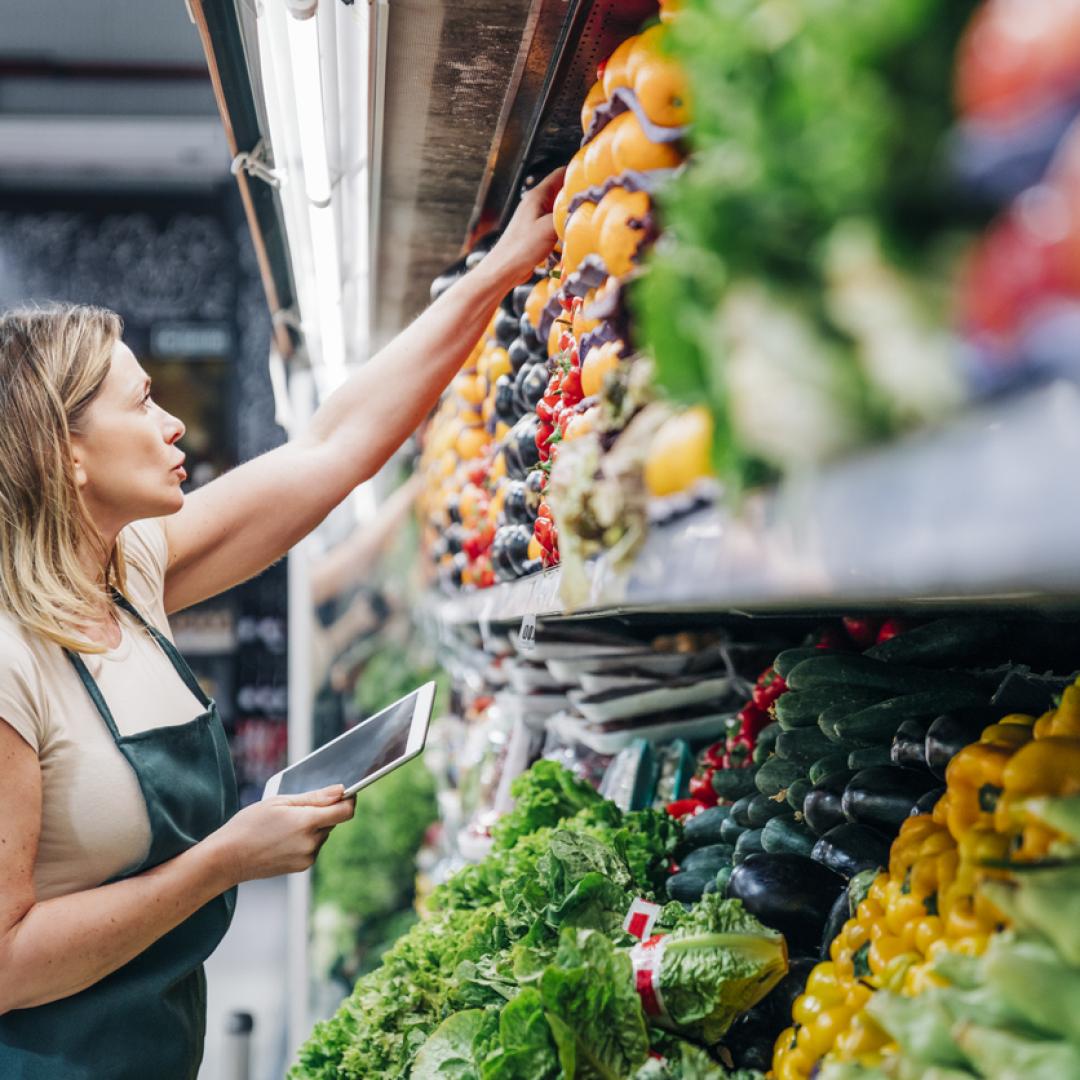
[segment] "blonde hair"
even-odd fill
[[[103,652],[104,648],[86,640],[83,629],[100,618],[107,588],[125,589],[125,565],[119,542],[110,550],[90,516],[76,482],[71,436],[79,431],[87,409],[98,394],[109,371],[113,349],[122,332],[122,320],[112,311],[87,305],[58,304],[0,314],[0,607],[33,634],[79,652]],[[99,547],[105,580],[95,579],[78,560],[81,545]]]

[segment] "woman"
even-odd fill
[[[12,1080],[188,1080],[198,1073],[205,1025],[205,984],[202,965],[229,927],[238,882],[307,869],[331,829],[354,813],[341,787],[262,802],[237,813],[235,783],[219,718],[168,638],[167,615],[233,587],[281,557],[382,464],[424,417],[485,327],[500,298],[546,256],[555,240],[549,212],[561,180],[555,173],[524,198],[503,236],[486,258],[325,402],[306,435],[233,471],[185,498],[181,423],[153,403],[149,379],[121,338],[118,317],[98,309],[70,307],[0,317],[0,821],[0,1076]]]

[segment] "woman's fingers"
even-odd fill
[[[559,192],[562,188],[566,167],[562,166],[554,170],[530,190],[527,194],[535,200],[539,205],[541,215],[548,214],[552,209]]]
[[[343,798],[345,789],[343,785],[337,784],[313,791],[276,797],[279,802],[286,805],[307,806],[325,806],[340,802]]]

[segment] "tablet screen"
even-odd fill
[[[419,694],[418,690],[373,716],[282,773],[278,794],[299,794],[341,783],[348,789],[371,774],[392,763],[405,753]]]

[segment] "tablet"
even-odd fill
[[[344,785],[347,798],[420,753],[423,748],[434,702],[435,682],[428,682],[413,692],[327,743],[299,761],[271,777],[264,788],[263,798],[281,794],[300,794],[339,784]]]

